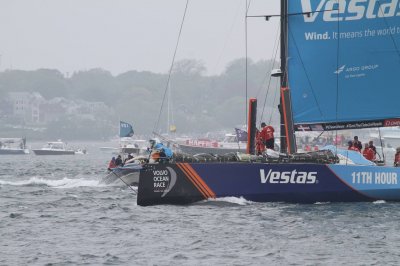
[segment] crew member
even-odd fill
[[[395,167],[399,167],[400,165],[400,148],[399,146],[396,150],[395,158],[394,161],[394,165]]]
[[[354,136],[353,145],[355,147],[361,152],[362,148],[362,143],[358,140],[358,136]]]
[[[115,163],[117,167],[119,166],[123,166],[123,162],[121,156],[122,155],[117,155],[119,156],[115,159]]]
[[[261,136],[261,131],[257,130],[256,135],[256,151],[257,155],[262,155],[265,150],[265,146],[263,140]],[[264,124],[265,126],[265,123]]]
[[[374,154],[375,157],[377,152],[376,149],[377,148],[373,145],[373,141],[372,140],[368,142],[370,143],[368,144],[370,149],[371,148],[373,150]]]
[[[156,150],[160,152],[162,150],[163,150],[163,154],[165,154],[165,158],[167,161],[173,157],[173,153],[172,150],[160,142],[158,142],[154,139],[152,139],[148,142],[150,142],[150,149],[152,150]]]
[[[109,163],[108,168],[109,171],[113,170],[112,169],[117,167],[116,165],[116,161],[115,157],[112,157],[112,158]]]
[[[370,148],[369,143],[368,145],[366,142],[365,147],[363,151],[363,156],[368,160],[373,161],[375,157],[375,156],[374,152],[372,148]]]
[[[263,122],[261,125],[262,128],[261,133],[261,137],[264,143],[266,148],[274,150],[274,129],[272,126],[268,125],[268,126]]]
[[[128,161],[134,158],[132,155],[133,154],[128,154],[127,158],[124,160],[124,164]]]
[[[361,151],[356,147],[354,145],[353,141],[348,141],[348,150],[351,150],[359,152]]]

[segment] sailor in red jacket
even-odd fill
[[[399,146],[396,150],[395,158],[394,161],[394,165],[395,167],[399,167],[400,165],[400,148]]]
[[[264,142],[267,149],[271,149],[274,150],[274,129],[272,126],[268,126],[263,122],[261,125],[262,129],[260,134],[263,141]]]
[[[366,159],[371,161],[374,160],[375,155],[373,149],[369,147],[369,143],[368,145],[366,142],[365,147],[363,151],[363,155]]]
[[[256,135],[256,149],[257,155],[262,155],[265,150],[265,146],[261,137],[261,131],[257,130]]]
[[[362,152],[356,147],[355,147],[352,141],[349,141],[348,144],[348,150],[354,150],[352,151]]]
[[[115,156],[114,158],[113,156],[109,163],[108,170],[111,171],[112,169],[117,167],[116,162]]]

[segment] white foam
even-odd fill
[[[49,187],[60,188],[65,188],[86,187],[101,187],[106,185],[100,184],[99,180],[77,179],[64,178],[62,179],[48,179],[36,177],[31,177],[31,178],[27,180],[17,181],[10,181],[0,180],[0,185],[22,186],[33,185],[44,185]]]
[[[372,203],[374,204],[383,204],[387,202],[384,200],[377,200]]]
[[[245,199],[242,197],[222,197],[220,198],[212,199],[208,199],[208,201],[228,202],[231,203],[241,205],[248,205],[254,203],[251,201],[249,201]]]

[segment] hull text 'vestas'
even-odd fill
[[[285,172],[273,171],[270,169],[266,177],[264,169],[260,169],[260,173],[261,183],[282,184],[288,184],[286,183],[295,184],[315,184],[317,180],[316,178],[317,172],[297,172],[297,170],[294,170],[290,172]]]

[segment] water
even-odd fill
[[[400,204],[380,201],[375,203],[327,204],[302,205],[277,203],[254,203],[238,198],[228,198],[199,203],[187,206],[167,206],[141,207],[136,205],[136,197],[132,190],[119,183],[107,186],[100,184],[99,179],[106,174],[104,170],[111,155],[100,153],[95,147],[91,147],[87,156],[0,156],[0,265],[279,265],[290,265],[384,264],[395,265],[400,259]]]

